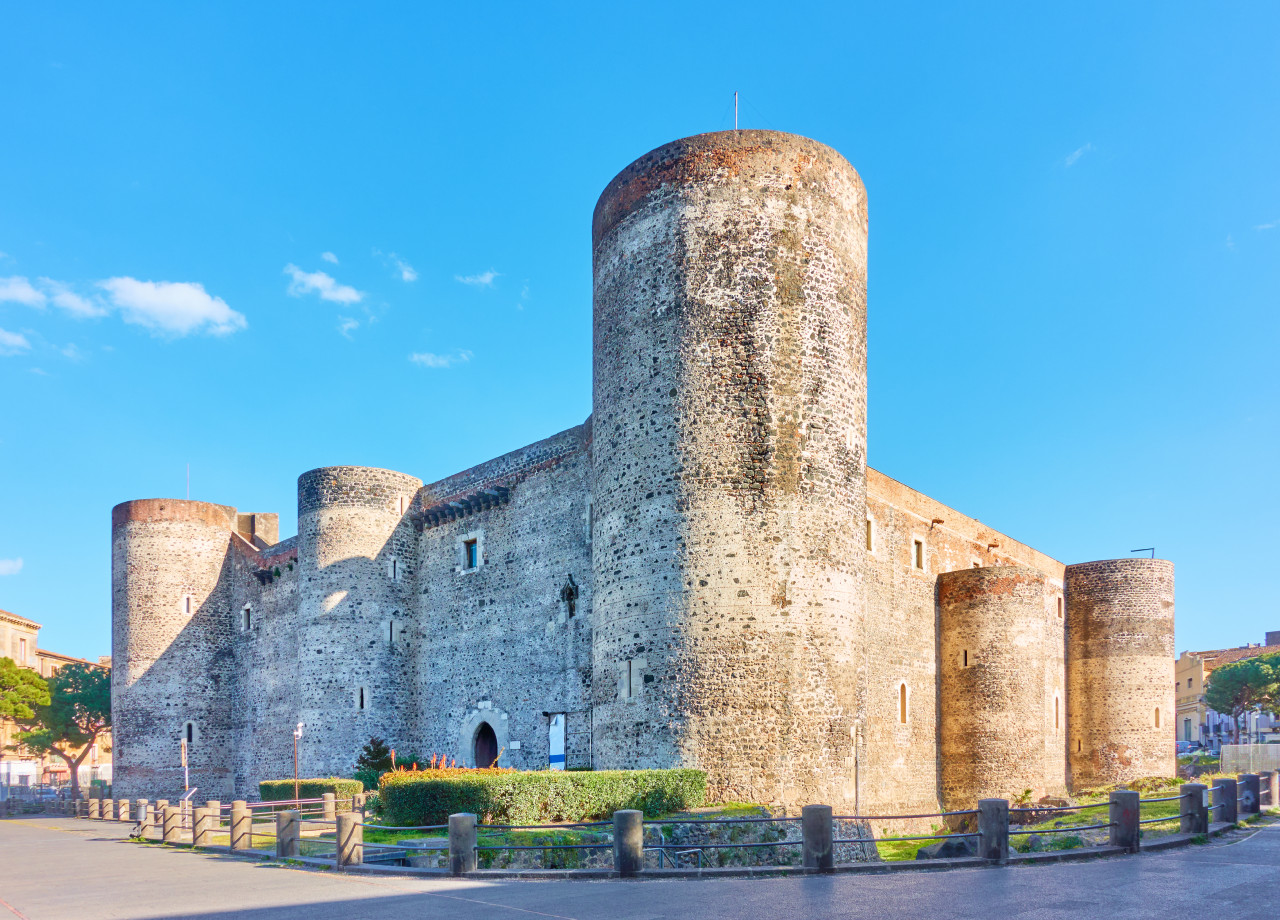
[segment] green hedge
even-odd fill
[[[608,819],[616,809],[638,809],[651,817],[701,806],[707,798],[706,773],[691,769],[576,772],[561,771],[493,772],[480,770],[393,772],[381,776],[379,794],[390,824],[404,826],[445,824],[452,813],[474,813],[484,823],[523,824]]]
[[[364,788],[362,781],[337,777],[300,779],[298,783],[298,797],[302,799],[320,798],[326,793],[334,792],[338,812],[350,811],[352,797],[363,792]],[[260,797],[263,802],[293,800],[295,790],[294,779],[261,781],[259,785]]]

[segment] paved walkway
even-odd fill
[[[10,915],[29,920],[97,920],[101,918],[200,918],[204,920],[337,920],[435,918],[441,920],[562,918],[647,920],[651,918],[900,918],[912,920],[1134,918],[1177,920],[1202,914],[1227,920],[1276,920],[1280,915],[1280,822],[1249,832],[1234,832],[1207,845],[1141,856],[1032,867],[954,870],[945,872],[763,879],[665,881],[521,881],[481,882],[362,877],[287,868],[229,857],[130,843],[122,839],[129,826],[39,816],[0,820],[0,920]]]

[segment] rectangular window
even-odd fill
[[[252,628],[252,613],[251,606],[247,605],[243,608],[242,615],[242,631],[249,632]]]
[[[1057,608],[1057,616],[1060,620],[1063,616],[1063,609],[1064,603],[1063,598],[1059,597],[1056,604]]]
[[[27,662],[27,639],[23,637],[19,639],[19,664],[25,665]]]
[[[388,574],[392,580],[399,580],[400,571],[398,565],[398,559],[392,557],[389,561]]]
[[[925,566],[925,548],[923,540],[913,540],[913,551],[912,562],[915,569],[924,570]]]
[[[866,521],[866,526],[865,539],[867,551],[874,551],[874,527],[872,519],[868,517]]]
[[[474,569],[478,567],[478,540],[474,539],[470,539],[463,542],[463,565],[465,569]]]

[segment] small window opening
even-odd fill
[[[395,640],[395,624],[393,620],[389,625],[389,632],[388,636],[389,644],[394,644]]]
[[[1082,750],[1082,741],[1078,739],[1077,744],[1077,753],[1080,753]]]
[[[19,637],[19,663],[25,665],[27,662],[27,639],[24,637]]]
[[[365,688],[361,687],[358,689],[357,700],[358,710],[365,710],[367,705],[366,692]]]
[[[866,523],[865,537],[866,549],[868,551],[874,551],[874,526],[871,518],[867,518]]]
[[[1154,711],[1154,728],[1160,728],[1160,710],[1157,706]]]
[[[925,567],[925,549],[923,541],[919,540],[913,540],[913,567],[922,571]]]
[[[194,723],[190,721],[185,723],[184,730],[184,737],[186,742],[189,747],[194,744]]]
[[[962,652],[962,667],[967,668],[969,667],[969,653],[967,649]]]
[[[1055,696],[1054,701],[1054,725],[1055,731],[1059,730],[1060,726],[1059,703],[1059,698]]]
[[[406,497],[402,495],[397,498],[397,512],[402,515],[405,513],[406,507]]]
[[[192,597],[189,595],[184,595],[182,603],[182,610],[185,615],[190,615],[192,612]]]
[[[392,580],[399,580],[399,573],[398,560],[393,556],[390,560],[390,569],[389,573]]]
[[[901,683],[899,689],[899,723],[906,724],[908,720],[908,691],[905,683]]]
[[[593,538],[594,522],[594,506],[593,501],[588,500],[586,508],[586,536],[587,542],[591,542]]]
[[[1062,619],[1063,617],[1063,611],[1064,603],[1063,598],[1059,597],[1056,602],[1057,612],[1057,618]]]
[[[246,632],[251,631],[253,626],[252,619],[252,610],[250,605],[246,605],[243,609],[242,614],[242,630]]]
[[[464,568],[469,569],[473,569],[478,567],[478,540],[475,539],[465,540],[463,546],[464,564]]]

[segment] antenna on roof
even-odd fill
[[[734,91],[734,130],[738,131],[738,99],[739,95],[738,91]]]
[[[1154,559],[1154,546],[1149,548],[1134,549],[1130,551],[1131,553],[1144,552],[1150,552],[1151,555],[1150,558]]]

